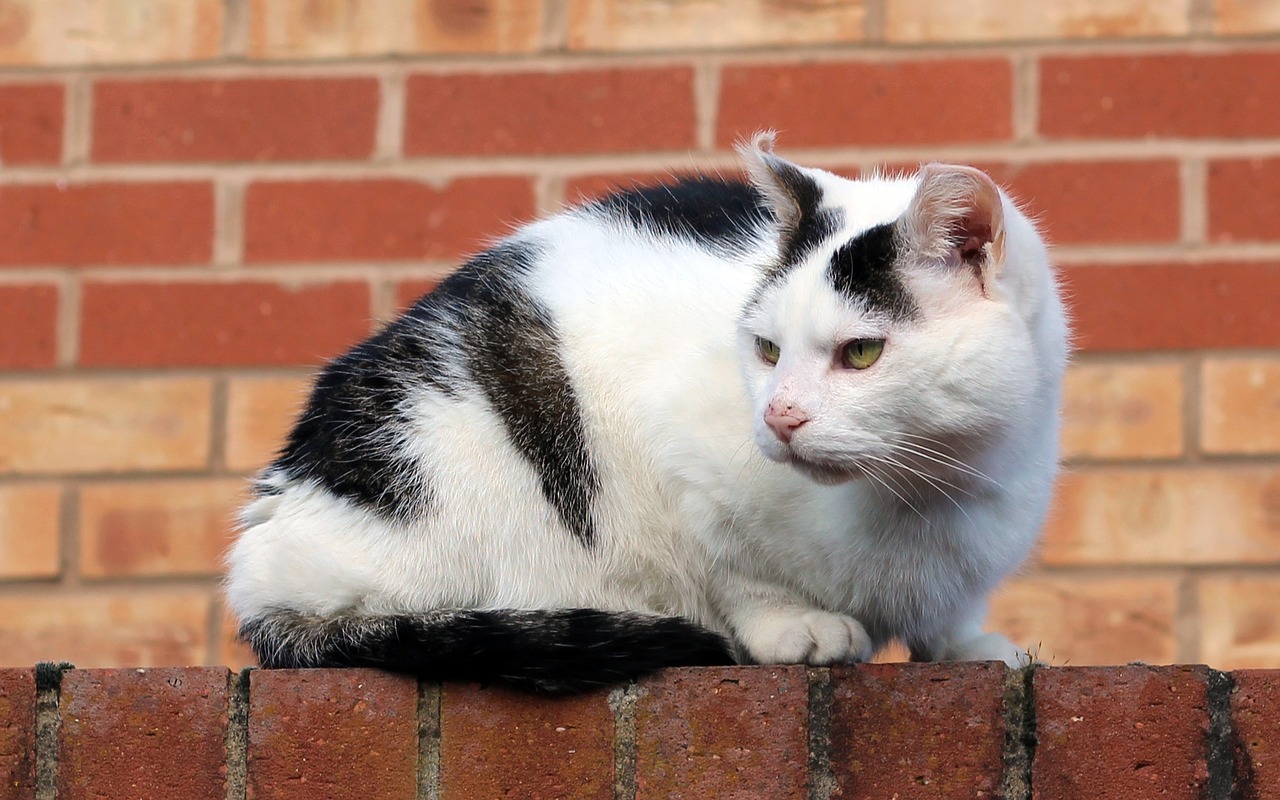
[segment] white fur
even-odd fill
[[[1066,324],[1044,248],[1032,225],[1003,194],[1003,258],[986,295],[966,271],[922,258],[908,278],[924,316],[919,324],[900,324],[844,303],[823,280],[822,269],[835,246],[866,228],[906,214],[921,178],[850,181],[809,169],[846,216],[842,235],[791,272],[747,315],[741,312],[774,255],[775,240],[765,237],[731,259],[694,245],[572,212],[528,226],[516,236],[543,248],[529,286],[553,314],[601,480],[595,515],[598,542],[589,549],[568,533],[539,491],[537,478],[480,394],[446,398],[424,389],[414,408],[420,426],[407,445],[421,462],[435,493],[431,512],[414,524],[392,523],[310,484],[291,484],[245,508],[243,533],[230,552],[226,596],[242,621],[276,607],[330,614],[347,609],[377,614],[448,607],[523,608],[591,607],[682,615],[730,635],[752,661],[826,663],[864,659],[891,638],[904,639],[920,658],[1017,660],[1018,649],[1001,636],[982,633],[986,596],[1024,559],[1042,524],[1055,472],[1059,386],[1065,359]],[[832,356],[842,342],[863,336],[888,340],[881,360],[866,371],[839,369]],[[765,407],[780,398],[804,408],[811,420],[784,446],[762,422]],[[757,335],[780,344],[782,358],[774,368],[754,355]],[[890,469],[884,458],[897,458],[909,466]]]

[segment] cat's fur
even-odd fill
[[[548,691],[576,690],[669,665],[737,661],[826,663],[862,660],[893,638],[905,641],[915,659],[1019,659],[1015,645],[982,629],[988,592],[1023,560],[1041,528],[1056,469],[1059,390],[1066,353],[1066,324],[1045,248],[1031,223],[985,174],[969,168],[929,164],[914,176],[853,181],[784,161],[764,135],[742,150],[753,184],[704,179],[623,193],[529,225],[465,265],[400,319],[325,368],[280,458],[262,475],[229,558],[227,597],[264,666],[380,666],[434,677],[500,680]],[[843,344],[858,339],[886,340],[879,362],[855,371],[839,361]],[[759,338],[779,346],[776,367],[761,357]]]

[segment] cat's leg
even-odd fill
[[[815,665],[866,661],[873,652],[873,643],[863,626],[855,618],[815,608],[777,586],[737,577],[719,593],[720,610],[737,640],[754,663],[801,663]]]
[[[1027,650],[1016,645],[1002,634],[984,631],[983,626],[987,613],[986,602],[977,604],[960,617],[955,624],[946,626],[932,639],[908,643],[913,661],[1002,661],[1011,667],[1027,666],[1032,659]]]

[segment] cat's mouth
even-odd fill
[[[836,463],[819,459],[806,458],[799,455],[793,450],[789,450],[786,455],[787,462],[811,480],[826,485],[834,485],[848,482],[864,476],[864,472],[857,464],[843,463]]]

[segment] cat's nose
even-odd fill
[[[764,416],[764,421],[782,442],[789,443],[794,435],[795,430],[809,421],[809,416],[802,411],[789,404],[782,406],[770,404]]]

